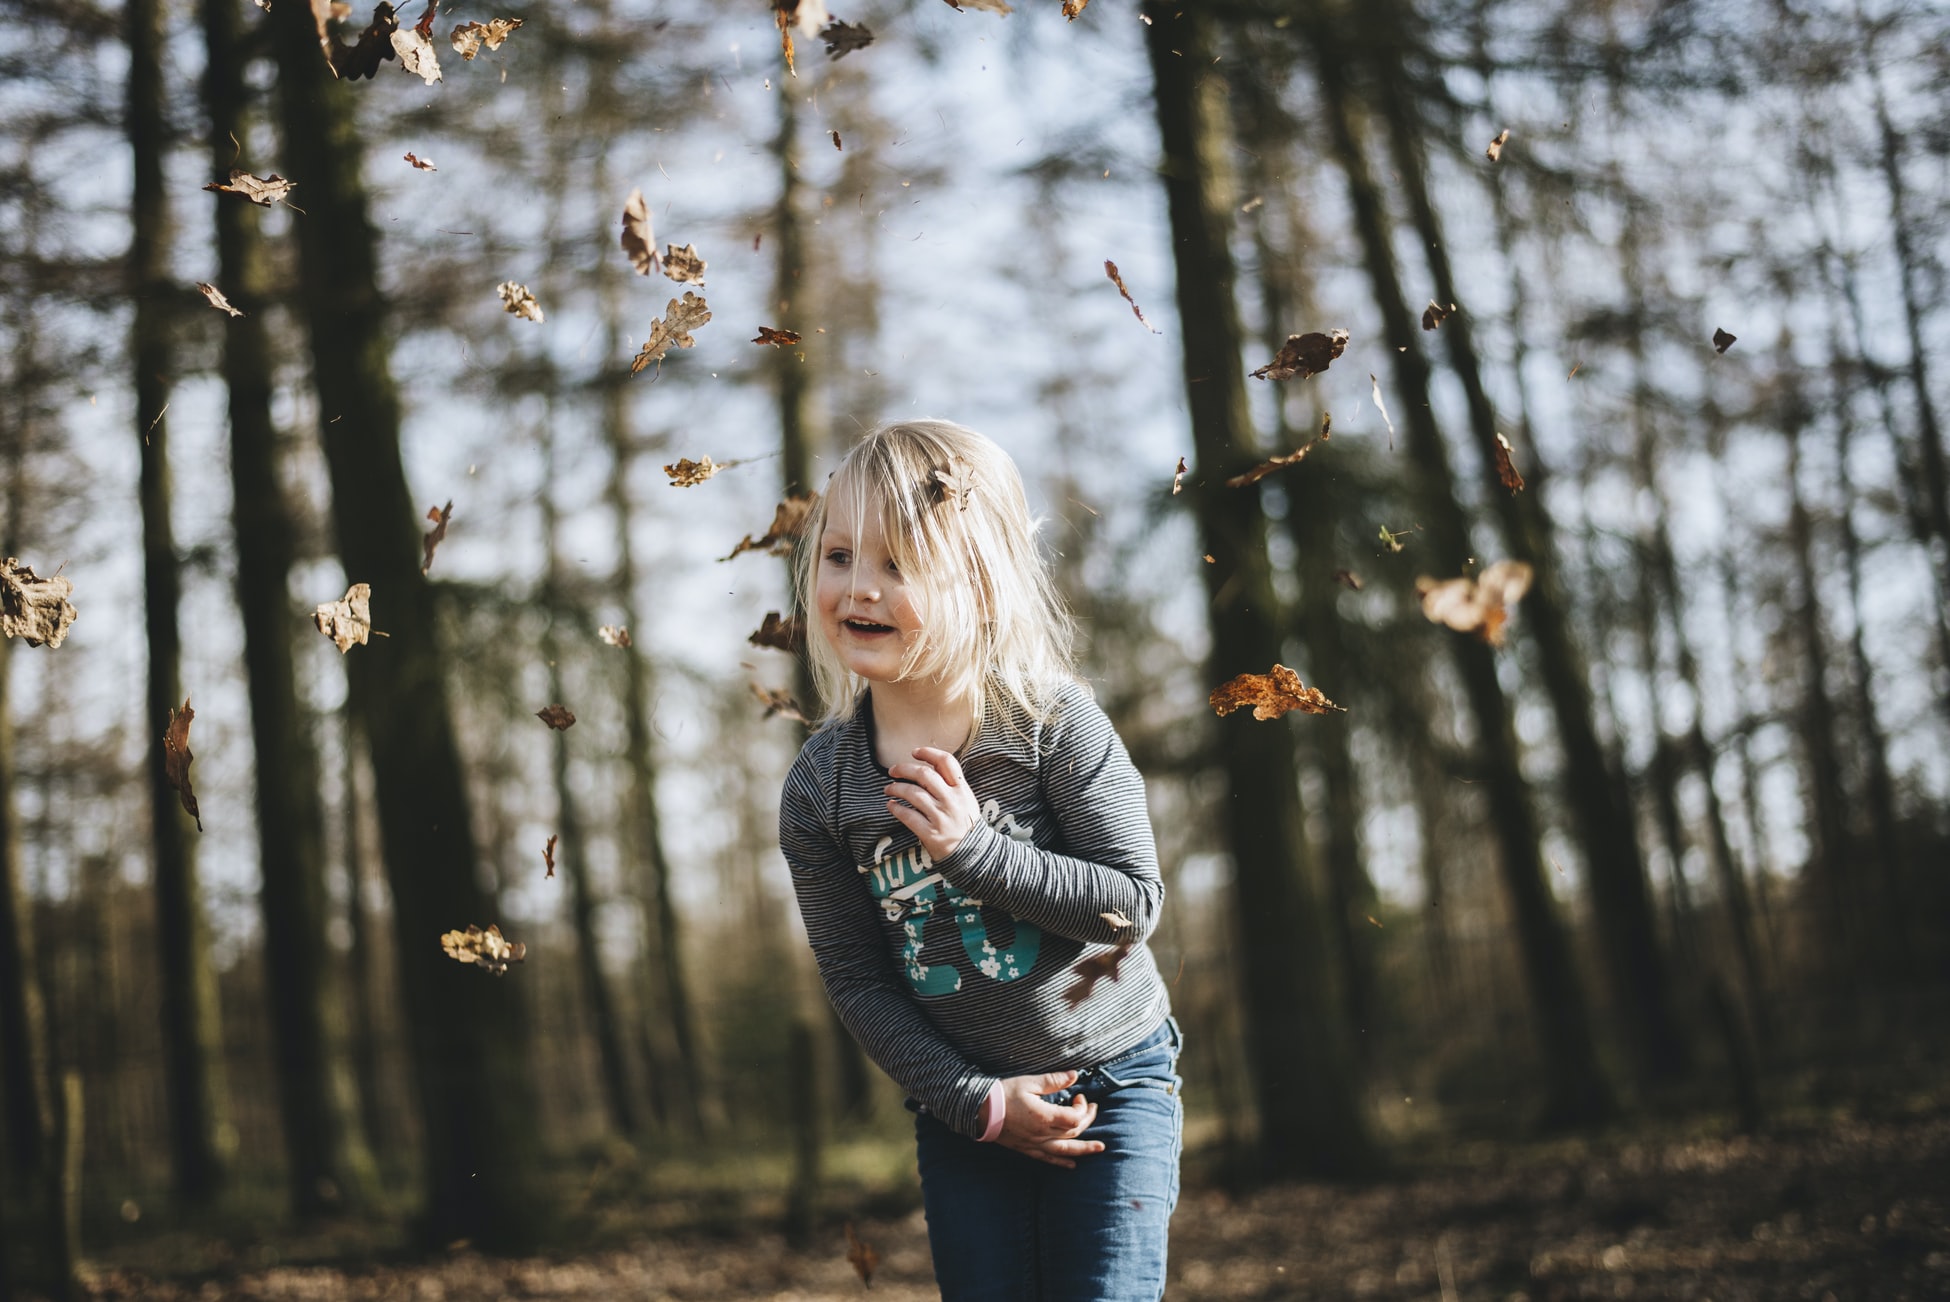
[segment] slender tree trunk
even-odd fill
[[[349,1036],[351,1064],[361,1130],[373,1152],[395,1158],[379,1164],[387,1179],[395,1178],[401,1164],[396,1160],[402,1143],[386,1104],[379,1066],[378,1000],[374,988],[377,938],[366,903],[367,885],[371,879],[365,852],[363,808],[358,761],[359,734],[356,721],[349,709],[341,710],[342,776],[343,805],[339,813],[344,850],[344,870],[348,888],[347,919],[351,942],[346,964],[349,970]]]
[[[1224,164],[1232,142],[1224,111],[1225,87],[1213,69],[1212,47],[1201,11],[1148,0],[1145,10],[1175,261],[1186,389],[1201,486],[1191,490],[1204,546],[1216,562],[1205,567],[1212,641],[1209,675],[1214,683],[1246,670],[1263,672],[1280,657],[1281,630],[1266,548],[1265,523],[1254,496],[1223,488],[1223,481],[1255,460],[1256,448],[1243,385],[1230,232],[1230,180]],[[1270,1176],[1358,1176],[1375,1170],[1381,1161],[1362,1112],[1346,1032],[1330,1003],[1320,949],[1323,930],[1306,871],[1307,850],[1291,730],[1236,716],[1226,721],[1223,761],[1231,795],[1222,820],[1234,863],[1238,930],[1243,946],[1248,1045],[1254,1059],[1263,1167]]]
[[[349,699],[370,749],[382,842],[391,888],[402,989],[427,1149],[425,1237],[435,1243],[467,1236],[482,1248],[507,1250],[532,1241],[547,1217],[534,1122],[530,1030],[519,977],[497,980],[446,958],[436,942],[445,930],[495,921],[495,900],[482,888],[467,791],[448,701],[430,587],[422,573],[418,517],[400,461],[400,404],[387,359],[392,337],[377,281],[376,236],[369,223],[350,88],[336,83],[321,56],[310,10],[302,5],[274,5],[267,20],[275,40],[286,167],[306,214],[298,222],[301,280],[340,552],[350,581],[371,584],[376,623],[391,636],[354,649],[345,659]]]
[[[190,1203],[208,1203],[223,1182],[226,1166],[216,985],[208,963],[194,855],[178,800],[165,775],[162,739],[171,711],[179,707],[179,577],[171,526],[167,411],[170,389],[170,222],[163,173],[166,122],[162,81],[162,15],[159,0],[130,0],[125,9],[125,29],[130,55],[126,125],[133,161],[132,232],[128,279],[135,306],[131,348],[139,445],[148,668],[145,718],[161,980],[160,988],[173,1176],[178,1194]]]
[[[1500,862],[1515,921],[1546,1074],[1546,1119],[1553,1124],[1577,1124],[1603,1119],[1615,1110],[1612,1094],[1598,1064],[1580,979],[1542,867],[1534,812],[1520,766],[1517,743],[1491,649],[1478,642],[1458,638],[1453,644],[1469,707],[1477,723]],[[1430,374],[1399,279],[1378,191],[1354,131],[1343,54],[1322,25],[1310,33],[1331,148],[1347,180],[1355,221],[1392,357],[1426,527],[1419,535],[1439,572],[1454,572],[1472,555],[1466,518],[1454,497],[1447,451],[1429,405]]]

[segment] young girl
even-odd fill
[[[910,420],[873,431],[842,460],[809,524],[801,553],[812,669],[829,710],[786,778],[779,833],[823,983],[841,1018],[870,1056],[913,1096],[920,1172],[936,1278],[946,1302],[1155,1302],[1164,1291],[1168,1220],[1177,1200],[1182,1111],[1175,1066],[1180,1043],[1167,992],[1146,946],[1164,897],[1140,778],[1110,723],[1071,669],[1071,624],[1039,555],[1020,477],[1006,454],[983,436],[948,422]]]

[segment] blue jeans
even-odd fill
[[[935,1276],[944,1302],[1158,1302],[1164,1294],[1169,1220],[1178,1198],[1183,1114],[1180,1079],[1174,1071],[1183,1040],[1175,1021],[1169,1018],[1137,1048],[1085,1072],[1073,1088],[1045,1097],[1060,1105],[1079,1092],[1099,1107],[1097,1119],[1082,1137],[1105,1143],[1104,1152],[1078,1158],[1075,1169],[1058,1168],[992,1143],[977,1143],[923,1113],[916,1118],[917,1150]]]

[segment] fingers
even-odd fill
[[[919,787],[945,806],[951,806],[956,803],[956,797],[951,790],[951,785],[937,769],[926,764],[917,762],[896,764],[889,772],[895,781],[892,785],[909,784]]]
[[[926,746],[917,748],[912,752],[915,758],[939,773],[950,787],[966,787],[966,780],[958,760],[952,752]]]

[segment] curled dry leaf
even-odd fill
[[[296,184],[275,173],[265,177],[259,177],[242,170],[232,170],[227,182],[211,183],[203,187],[205,191],[239,195],[258,205],[268,207],[280,201],[288,201],[288,195]]]
[[[762,718],[770,718],[776,715],[803,724],[810,724],[798,702],[785,689],[768,689],[753,681],[750,686],[752,692],[765,707]]]
[[[848,53],[862,49],[874,40],[872,32],[865,26],[833,20],[817,34],[825,43],[825,52],[830,58],[837,59]]]
[[[1299,463],[1319,444],[1330,438],[1331,413],[1323,416],[1322,428],[1320,434],[1298,449],[1288,454],[1273,457],[1239,475],[1230,478],[1225,482],[1228,488],[1238,488],[1248,486],[1285,467]]]
[[[1513,449],[1506,437],[1499,432],[1495,434],[1494,458],[1499,479],[1503,487],[1512,494],[1520,492],[1525,488],[1525,481],[1513,464]]]
[[[662,260],[663,273],[673,281],[698,285],[702,288],[707,264],[697,253],[693,244],[688,244],[681,249],[668,242]]]
[[[796,76],[793,30],[808,38],[814,38],[830,17],[825,8],[824,0],[773,0],[776,23],[780,32],[782,55],[789,74]]]
[[[1487,158],[1492,162],[1499,161],[1502,150],[1507,143],[1511,133],[1506,127],[1490,142],[1485,151]]]
[[[552,704],[535,712],[535,716],[542,721],[551,729],[558,731],[565,731],[577,721],[574,713],[564,705]]]
[[[1315,332],[1289,336],[1272,362],[1251,372],[1254,378],[1279,381],[1298,376],[1303,379],[1325,371],[1344,352],[1349,336],[1347,331],[1338,329],[1326,334]]]
[[[879,1265],[879,1253],[856,1234],[853,1224],[849,1221],[845,1223],[844,1229],[848,1245],[846,1259],[854,1268],[864,1284],[870,1286],[872,1278]]]
[[[755,344],[783,347],[800,343],[802,336],[797,332],[789,329],[760,326],[757,335],[751,342]]]
[[[1333,579],[1352,590],[1357,592],[1363,589],[1363,581],[1353,572],[1346,569],[1339,569],[1334,572]]]
[[[1716,353],[1724,355],[1731,346],[1737,341],[1737,337],[1720,328],[1716,328],[1712,340]]]
[[[343,655],[354,644],[366,644],[371,633],[370,586],[363,582],[351,586],[342,600],[318,604],[313,615],[314,625],[336,645]]]
[[[951,7],[961,11],[972,9],[990,12],[1005,16],[1013,12],[1011,5],[1005,0],[945,0]]]
[[[558,835],[550,835],[544,849],[544,858],[546,870],[545,879],[552,879],[555,875],[555,862],[554,853],[558,840]]]
[[[464,61],[472,61],[483,46],[492,51],[497,51],[510,34],[524,24],[520,18],[497,18],[486,23],[470,22],[459,24],[451,34],[451,46],[461,55]]]
[[[1104,264],[1107,276],[1116,287],[1123,298],[1130,306],[1136,318],[1149,330],[1155,334],[1161,333],[1145,317],[1140,308],[1126,286],[1115,263],[1107,259]]]
[[[649,338],[632,361],[631,372],[635,374],[652,362],[661,362],[671,347],[690,348],[696,343],[690,332],[712,319],[706,300],[687,290],[680,299],[669,300],[664,317],[653,320]]]
[[[506,940],[497,925],[491,924],[485,931],[475,926],[443,933],[441,943],[446,955],[464,964],[474,964],[497,976],[506,974],[510,964],[525,961],[526,943]]]
[[[1090,0],[1063,0],[1062,11],[1067,20],[1073,21],[1077,18],[1088,4]]]
[[[671,486],[680,487],[696,486],[710,479],[723,467],[714,462],[708,455],[696,461],[687,458],[665,465],[663,469],[671,481]]]
[[[42,580],[33,569],[8,556],[0,566],[0,634],[8,638],[20,637],[30,646],[46,646],[52,649],[60,647],[78,612],[67,599],[73,590],[72,581],[58,575]]]
[[[452,511],[452,501],[450,500],[442,507],[430,508],[426,518],[435,525],[423,538],[423,557],[422,574],[428,573],[437,547],[445,538]]]
[[[319,17],[318,26],[321,42],[326,51],[328,62],[339,77],[352,80],[374,77],[380,62],[394,59],[395,52],[391,39],[398,26],[394,7],[383,0],[375,7],[372,21],[353,46],[342,46],[327,34],[324,17]],[[317,6],[314,0],[314,12],[317,17]]]
[[[1182,482],[1185,475],[1188,471],[1187,461],[1181,456],[1177,461],[1176,469],[1174,473],[1171,492],[1174,496],[1182,492]]]
[[[166,783],[178,793],[182,808],[196,820],[198,831],[202,830],[197,800],[192,789],[189,769],[194,757],[189,748],[189,734],[195,714],[186,695],[184,706],[179,710],[170,711],[162,741]]]
[[[789,494],[776,506],[774,517],[766,532],[756,539],[747,534],[724,560],[730,560],[748,551],[765,550],[780,556],[790,555],[805,528],[817,498],[815,494]]]
[[[1127,938],[1082,959],[1070,969],[1076,978],[1064,992],[1063,998],[1072,1007],[1076,1007],[1090,997],[1099,981],[1106,978],[1117,983],[1121,978],[1121,964],[1134,947],[1134,938]]]
[[[659,268],[659,259],[656,252],[651,219],[645,199],[640,187],[632,190],[623,208],[621,246],[638,275],[648,276]]]
[[[1474,634],[1492,646],[1501,646],[1509,609],[1524,595],[1532,582],[1532,569],[1527,563],[1505,560],[1488,565],[1477,578],[1462,577],[1439,581],[1426,576],[1417,579],[1416,588],[1426,619],[1461,632]]]
[[[759,629],[749,636],[748,642],[757,647],[775,649],[791,654],[798,654],[804,645],[805,627],[804,619],[796,615],[783,619],[778,611],[767,612]]]
[[[933,469],[927,486],[932,501],[939,503],[955,499],[960,510],[966,510],[975,482],[973,471],[958,455],[951,459],[950,467]]]
[[[843,152],[843,145],[840,133],[836,128],[829,133],[836,150]]]
[[[1388,431],[1390,451],[1393,449],[1394,429],[1381,395],[1376,376],[1371,373],[1371,397],[1374,405],[1381,416]]]
[[[1456,305],[1452,303],[1445,307],[1431,300],[1422,315],[1421,328],[1425,331],[1437,330],[1443,322],[1457,310]]]
[[[598,638],[607,645],[626,649],[632,647],[632,641],[628,628],[624,626],[602,625],[598,630]]]
[[[439,0],[428,0],[428,4],[420,19],[416,24],[414,30],[424,37],[431,38],[435,19],[437,16]]]
[[[234,318],[246,315],[230,303],[225,295],[215,286],[204,282],[197,282],[195,287],[212,307],[222,311]]]
[[[1254,719],[1262,721],[1276,719],[1293,710],[1311,714],[1325,714],[1343,710],[1315,688],[1306,687],[1295,671],[1276,663],[1268,674],[1243,673],[1216,688],[1209,694],[1208,703],[1218,716],[1223,717],[1238,709],[1252,706]]]
[[[497,292],[507,313],[541,324],[545,319],[543,309],[526,286],[508,280],[497,286]]]
[[[407,152],[404,156],[404,161],[408,162],[415,169],[428,172],[432,172],[438,170],[431,160],[418,157],[413,152]]]
[[[420,77],[427,86],[442,80],[436,51],[429,37],[416,28],[409,30],[396,30],[390,34],[391,44],[404,70]]]

